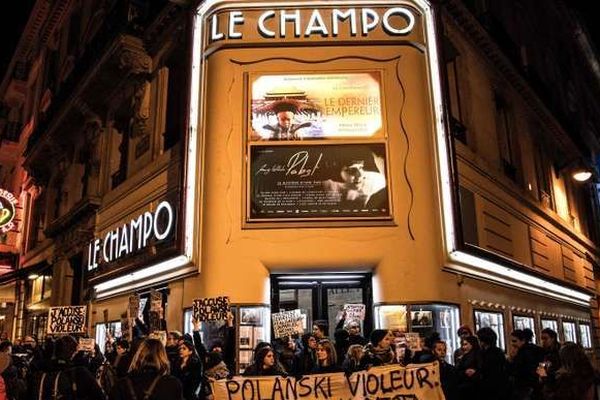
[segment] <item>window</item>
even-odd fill
[[[577,343],[577,339],[575,323],[573,322],[563,322],[563,329],[564,341],[567,342],[573,342]]]
[[[534,334],[533,339],[533,343],[536,343],[535,325],[534,318],[530,316],[513,315],[513,328],[516,330],[530,329]]]
[[[579,324],[580,333],[581,341],[581,345],[585,348],[592,348],[591,334],[590,325],[586,324]]]
[[[537,143],[536,147],[535,160],[536,176],[538,191],[538,199],[544,207],[554,210],[554,204],[553,200],[551,179],[552,167],[545,150],[541,143]]]
[[[502,170],[506,176],[515,182],[519,180],[517,165],[518,165],[517,146],[516,138],[514,132],[512,111],[505,99],[496,93],[494,98],[495,102],[496,116],[496,129]]]
[[[181,39],[177,42],[177,46],[171,53],[165,63],[165,66],[168,72],[168,80],[166,118],[166,123],[163,141],[163,150],[167,150],[174,146],[181,138],[184,131],[184,109],[186,105],[186,91],[180,89],[186,86],[186,79],[187,63],[185,42]]]
[[[504,331],[504,316],[502,313],[483,310],[474,310],[475,330],[477,332],[480,328],[487,327],[491,328],[498,336],[498,347],[504,350],[506,349],[506,345]]]
[[[459,53],[449,39],[444,37],[443,43],[443,47],[446,66],[446,73],[448,88],[447,98],[450,121],[450,127],[453,137],[464,143],[467,143],[466,128],[463,123],[463,115],[461,103],[459,72],[460,69],[458,65]]]

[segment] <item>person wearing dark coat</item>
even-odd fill
[[[74,337],[70,336],[63,336],[57,340],[54,346],[55,359],[49,366],[47,370],[36,372],[28,386],[28,399],[35,400],[41,399],[43,400],[55,398],[55,388],[58,388],[56,395],[62,398],[69,399],[74,399],[105,400],[104,394],[102,390],[92,374],[85,367],[79,366],[74,366],[71,361],[77,351],[78,343]]]
[[[296,374],[298,375],[307,374],[311,372],[316,365],[316,353],[317,341],[315,337],[312,333],[308,333],[301,336],[302,347],[298,355],[298,359],[296,363]]]
[[[590,361],[581,346],[572,342],[567,342],[562,347],[559,352],[561,366],[554,375],[548,375],[548,371],[544,365],[540,365],[536,371],[543,384],[543,388],[544,400],[592,400],[597,399],[597,375]]]
[[[203,373],[203,366],[197,354],[193,343],[186,340],[184,340],[180,347],[179,353],[180,357],[177,364],[173,368],[172,374],[181,381],[183,389],[183,396],[185,400],[197,400],[198,398],[197,394]]]
[[[243,376],[268,376],[287,375],[280,365],[278,364],[274,350],[269,345],[256,350],[255,348],[253,363],[244,371]]]
[[[444,394],[446,400],[458,400],[458,385],[456,368],[446,361],[447,353],[447,347],[446,342],[439,340],[433,344],[433,353],[436,359],[439,363],[440,373],[440,380]]]
[[[514,400],[522,400],[539,399],[541,388],[536,371],[539,363],[543,361],[543,351],[537,346],[531,343],[531,334],[522,330],[516,330],[511,333],[510,339],[511,341],[511,347],[509,353],[509,362],[508,364],[510,377],[513,389],[513,396]]]
[[[463,339],[461,343],[462,351],[462,355],[459,362],[456,366],[458,385],[459,398],[462,400],[478,400],[482,399],[480,392],[481,364],[479,341],[476,336],[468,336]]]
[[[543,358],[544,366],[548,375],[553,375],[560,369],[561,365],[559,354],[560,346],[557,333],[553,330],[549,328],[544,328],[541,333],[541,340],[542,348],[544,351],[544,356]]]
[[[481,347],[480,353],[481,361],[481,394],[485,399],[492,400],[504,400],[510,398],[510,390],[507,361],[504,352],[496,346],[497,339],[497,335],[490,327],[483,327],[476,332],[479,339]]]
[[[183,400],[183,393],[181,384],[177,378],[169,375],[169,363],[165,349],[160,340],[149,338],[141,342],[133,358],[129,371],[129,376],[121,379],[114,385],[109,395],[109,400],[142,400],[146,394],[153,400]]]
[[[396,361],[395,353],[391,346],[393,339],[390,330],[380,329],[376,329],[371,332],[370,341],[365,347],[365,352],[361,360],[361,369],[367,369],[373,366],[377,366],[394,364]]]

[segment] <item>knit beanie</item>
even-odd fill
[[[388,330],[384,329],[376,329],[371,332],[370,337],[370,341],[373,346],[377,347],[380,341],[388,334]]]

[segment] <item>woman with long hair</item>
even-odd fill
[[[318,341],[316,353],[317,359],[317,365],[312,372],[317,374],[322,373],[326,373],[339,372],[343,370],[337,365],[337,356],[335,348],[331,341],[327,339],[322,339]]]
[[[481,398],[480,393],[481,369],[481,358],[479,342],[477,336],[468,336],[463,338],[461,342],[462,356],[456,367],[456,374],[457,372],[459,398],[462,400],[477,400]]]
[[[183,387],[183,396],[185,400],[197,400],[198,398],[197,392],[202,379],[202,365],[193,343],[184,340],[179,346],[179,358],[173,368],[173,376],[179,379]]]
[[[359,344],[354,344],[349,346],[346,356],[342,364],[342,369],[350,373],[359,371],[361,370],[360,365],[361,360],[364,354],[364,347]]]
[[[572,342],[567,342],[562,347],[559,352],[561,367],[557,370],[555,375],[547,375],[547,370],[543,365],[538,368],[537,372],[544,384],[543,392],[545,400],[568,400],[572,399],[585,400],[590,400],[594,399],[594,384],[595,372],[593,366],[580,345]]]
[[[275,352],[271,346],[263,346],[254,352],[254,362],[243,373],[244,376],[266,376],[285,375],[285,371],[280,366],[277,361]]]
[[[112,389],[108,399],[115,400],[140,400],[152,398],[154,400],[183,400],[182,389],[181,385],[178,379],[169,375],[170,367],[166,352],[164,347],[160,340],[151,338],[147,338],[139,346],[132,360],[129,370],[129,376],[118,381]]]

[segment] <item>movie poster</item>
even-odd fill
[[[385,144],[381,143],[368,144],[294,145],[269,145],[251,146],[250,155],[250,193],[249,220],[283,219],[363,217],[372,218],[386,218],[391,216],[390,209]]]
[[[256,77],[251,83],[251,122],[250,141],[289,140],[303,140],[355,138],[383,138],[383,115],[381,101],[381,76],[379,72],[358,72],[352,73],[265,75]]]

